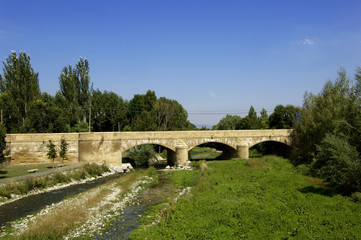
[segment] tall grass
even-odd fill
[[[321,185],[312,183],[285,159],[277,157],[264,157],[257,159],[243,160],[217,161],[202,163],[205,171],[200,173],[199,181],[192,189],[191,194],[179,200],[171,210],[163,214],[159,224],[155,226],[144,227],[132,233],[130,239],[267,239],[359,239],[361,235],[361,204],[357,195],[346,197],[331,192]]]

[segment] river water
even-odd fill
[[[124,210],[122,215],[118,216],[118,219],[112,222],[106,231],[99,233],[94,234],[94,239],[126,239],[130,235],[132,231],[138,228],[141,223],[140,222],[141,217],[143,217],[150,206],[158,204],[168,198],[174,197],[175,193],[180,192],[173,185],[171,181],[166,175],[166,172],[158,171],[159,175],[159,184],[153,187],[147,189],[142,192],[138,197],[137,201],[131,205],[127,206]]]
[[[159,175],[159,184],[153,187],[146,189],[138,196],[136,201],[130,205],[125,207],[122,214],[118,216],[116,220],[111,223],[107,230],[100,233],[95,233],[93,238],[98,239],[125,239],[130,235],[133,230],[137,229],[140,224],[140,218],[144,215],[150,205],[151,206],[160,203],[169,197],[173,197],[178,190],[173,185],[171,181],[166,175],[166,172],[158,171]],[[122,175],[118,173],[109,176],[84,183],[70,186],[65,188],[39,194],[29,196],[0,206],[0,228],[5,225],[9,224],[10,222],[34,213],[44,208],[48,205],[54,204],[63,200],[69,196],[75,195],[87,190],[103,184]]]
[[[99,178],[92,181],[87,182],[70,186],[62,189],[59,189],[48,192],[28,196],[15,201],[0,206],[0,228],[10,222],[34,213],[44,208],[48,205],[59,202],[66,198],[66,197],[74,195],[95,187],[103,184],[107,182],[120,176],[120,173],[116,173],[103,178]]]

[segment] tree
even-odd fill
[[[6,140],[5,142],[6,134],[6,129],[4,125],[0,123],[0,164],[4,162],[6,157],[6,152],[5,154],[6,146]]]
[[[59,79],[60,90],[59,93],[58,98],[63,98],[58,100],[59,103],[63,103],[63,108],[67,110],[68,114],[67,115],[72,125],[81,121],[87,122],[88,118],[88,112],[91,105],[91,98],[92,88],[90,85],[89,64],[87,59],[80,58],[74,68],[70,65],[64,67],[60,74]]]
[[[269,127],[275,129],[292,129],[296,127],[298,113],[301,111],[300,108],[291,105],[287,105],[285,108],[283,105],[277,105],[274,110],[274,112],[270,115],[269,120]]]
[[[259,129],[260,127],[260,121],[255,110],[253,106],[251,106],[249,110],[248,114],[245,119],[246,119],[246,123],[244,125],[243,129]]]
[[[241,117],[240,116],[227,114],[226,117],[222,118],[219,122],[219,123],[212,128],[215,130],[233,130],[238,129],[239,126],[241,121]]]
[[[360,97],[355,94],[357,92],[355,87],[351,85],[351,80],[346,77],[346,73],[344,69],[341,69],[338,73],[338,77],[335,82],[329,81],[325,84],[320,94],[315,95],[311,93],[305,93],[304,104],[301,114],[301,116],[297,130],[297,134],[303,146],[301,146],[303,154],[307,154],[316,155],[316,145],[319,145],[328,132],[340,136],[348,136],[354,139],[359,152],[361,149],[357,146],[360,142],[359,137],[355,137],[354,134],[360,133],[359,121],[361,120],[360,107]]]
[[[147,90],[146,94],[139,95],[141,94],[135,94],[133,98],[129,102],[127,112],[127,117],[130,121],[131,129],[135,131],[149,131],[156,130],[157,127],[155,123],[154,116],[152,113],[155,104],[157,100],[157,98],[154,91]]]
[[[40,90],[38,80],[38,73],[35,73],[30,63],[30,56],[25,53],[26,52],[19,52],[18,56],[15,51],[13,51],[6,60],[7,63],[3,62],[4,68],[3,67],[4,77],[0,78],[1,81],[0,86],[1,93],[7,93],[9,97],[10,101],[9,103],[12,110],[11,113],[11,131],[14,132],[18,131],[18,128],[25,125],[25,120],[29,113],[29,109],[32,102],[40,98]]]
[[[67,120],[63,113],[62,109],[55,105],[53,101],[51,96],[45,93],[42,96],[44,100],[36,100],[31,104],[30,109],[29,115],[27,119],[28,121],[26,127],[27,127],[26,132],[50,133],[59,132],[65,132]]]
[[[268,129],[269,127],[269,117],[266,110],[263,108],[261,112],[260,121],[260,128],[263,129]]]
[[[334,82],[330,81],[326,82],[322,90],[319,94],[305,93],[304,104],[298,126],[297,125],[298,148],[304,158],[312,158],[316,161],[314,167],[322,177],[338,188],[347,193],[354,191],[361,191],[361,161],[360,157],[361,147],[361,113],[360,68],[357,69],[354,83],[347,76],[346,72],[343,68],[338,72],[338,76]]]
[[[65,139],[62,138],[61,141],[59,156],[62,158],[62,162],[64,162],[64,160],[66,157],[67,152],[67,148],[68,144]]]
[[[161,131],[165,131],[186,130],[192,128],[192,127],[188,120],[188,114],[186,110],[175,100],[168,99],[164,97],[160,97],[155,103],[153,111],[155,117],[155,121],[157,128],[156,130]]]
[[[48,150],[47,156],[50,160],[51,158],[54,164],[54,161],[57,156],[57,155],[56,151],[55,146],[51,140],[49,140],[49,143],[45,146],[49,149]]]

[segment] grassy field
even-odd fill
[[[28,170],[34,169],[38,169],[37,173],[38,172],[42,172],[44,171],[51,170],[55,165],[56,167],[57,163],[53,164],[54,163],[49,163],[45,164],[33,164],[21,165],[9,166],[2,168],[0,168],[0,179],[7,178],[15,177],[19,176],[28,175],[32,175],[28,173]]]
[[[334,193],[325,187],[323,183],[318,179],[303,175],[286,159],[268,156],[256,159],[203,162],[197,162],[198,170],[194,173],[199,177],[197,181],[193,179],[190,184],[194,186],[190,193],[181,198],[176,202],[161,210],[160,221],[156,226],[151,225],[149,220],[145,220],[144,225],[132,233],[130,239],[361,239],[361,202],[351,197],[342,196]],[[180,172],[173,179],[181,186],[188,179]],[[148,212],[154,216],[159,213],[160,206],[156,206]],[[184,175],[192,174],[184,171]]]

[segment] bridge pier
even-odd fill
[[[240,141],[239,145],[238,143],[237,146],[237,156],[238,158],[247,159],[249,158],[249,147],[247,142],[245,141]]]
[[[176,154],[175,152],[176,158],[174,163],[176,166],[181,165],[185,165],[188,160],[188,146],[186,145],[177,145],[176,148]]]
[[[171,165],[177,166],[180,165],[185,165],[186,161],[188,161],[188,146],[184,145],[178,145],[176,146],[176,150],[175,152],[171,150],[168,149],[167,152],[167,156],[168,164]]]

